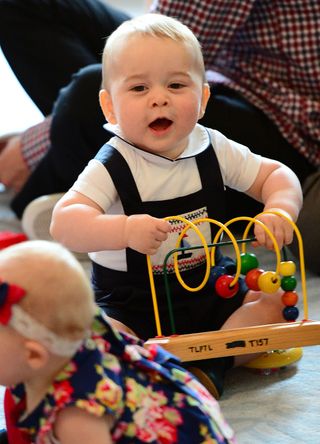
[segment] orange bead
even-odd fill
[[[282,301],[285,306],[295,306],[298,301],[298,294],[294,291],[287,291],[283,293],[282,297]]]

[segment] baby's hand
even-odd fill
[[[293,239],[293,228],[289,222],[284,218],[275,214],[263,214],[256,218],[264,223],[269,229],[275,237],[280,250],[284,245],[290,244]],[[254,242],[253,245],[265,246],[266,248],[270,250],[274,249],[273,243],[271,239],[265,230],[259,224],[255,224],[254,232],[257,242]]]
[[[128,217],[127,220],[125,230],[125,234],[128,247],[129,247],[141,253],[151,255],[155,254],[162,242],[166,240],[171,229],[171,226],[169,222],[162,219],[155,218],[146,214],[142,214],[140,215],[133,215]]]

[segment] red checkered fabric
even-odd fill
[[[51,117],[47,117],[45,120],[38,124],[31,127],[22,134],[21,139],[21,147],[22,155],[29,169],[33,171],[50,147],[50,137]]]
[[[193,1],[175,0],[160,0],[153,5],[154,11],[177,18],[193,30],[201,43],[207,69],[220,73],[226,77],[215,78],[214,82],[223,83],[241,94],[254,105],[264,112],[277,126],[288,142],[310,161],[313,165],[320,166],[320,0],[197,0]]]

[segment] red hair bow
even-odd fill
[[[4,282],[0,283],[0,324],[7,325],[11,317],[12,306],[20,301],[25,295],[25,290],[18,286]]]

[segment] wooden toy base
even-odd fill
[[[152,338],[147,341],[144,345],[158,344],[173,354],[177,355],[182,361],[191,361],[226,356],[231,356],[263,352],[278,349],[316,345],[320,343],[320,322],[307,320],[288,323],[273,324],[244,328],[223,330],[191,334],[186,334]]]

